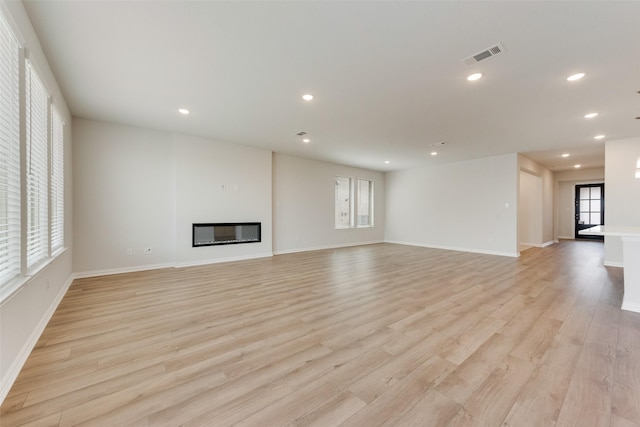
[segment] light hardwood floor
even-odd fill
[[[64,298],[1,408],[0,426],[329,426],[640,426],[640,314],[621,311],[622,269],[602,267],[603,243],[566,241],[550,247],[528,249],[519,259],[386,244],[292,254],[247,261],[76,280]]]

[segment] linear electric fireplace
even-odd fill
[[[232,244],[261,242],[261,222],[251,222],[249,223],[193,223],[193,234],[192,247]]]

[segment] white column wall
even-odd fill
[[[268,256],[272,256],[272,238],[271,151],[252,148],[181,135],[175,135],[176,209],[175,234],[176,264],[182,266]],[[261,222],[261,242],[255,243],[200,247],[192,248],[192,223],[215,223],[217,222]]]
[[[640,156],[640,137],[607,142],[605,146],[605,223],[609,226],[640,226],[640,179],[635,178],[637,161]],[[605,265],[622,266],[623,260],[622,242],[620,237],[610,236],[605,236]]]

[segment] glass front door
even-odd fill
[[[604,225],[604,184],[589,184],[587,185],[576,185],[575,212],[575,238],[588,238],[592,239],[603,240],[603,236],[587,236],[579,235],[579,231],[588,228],[599,225]]]

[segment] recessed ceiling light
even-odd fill
[[[179,110],[178,108],[178,112],[184,115],[188,115],[190,112],[190,110],[184,108],[180,108]]]
[[[310,94],[305,94],[301,97],[306,101],[310,101],[314,99],[314,96]]]
[[[568,78],[567,76],[567,81],[576,81],[582,79],[584,76],[585,78],[586,73],[580,72],[582,73],[577,73],[569,76]]]
[[[565,153],[560,156],[564,158],[571,156],[570,155],[569,153]]]
[[[438,152],[434,151],[429,154],[432,156],[437,156],[438,154]]]
[[[481,78],[484,75],[481,73],[476,73],[469,75],[467,78],[468,81],[475,81]]]
[[[306,138],[301,141],[306,144],[310,143],[310,139]]]
[[[580,164],[576,164],[575,166],[574,164],[574,168],[579,168],[582,166]]]
[[[598,114],[597,112],[591,112],[593,113],[589,113],[583,116],[586,117],[584,118],[590,119],[595,117],[599,115]]]
[[[598,135],[594,136],[594,139],[599,140],[605,138],[605,135]]]
[[[389,160],[385,160],[384,163],[386,164],[390,164],[390,161]]]

